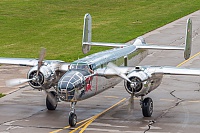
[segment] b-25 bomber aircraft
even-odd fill
[[[82,49],[83,53],[88,53],[93,45],[104,46],[111,46],[115,48],[108,50],[96,53],[77,60],[71,63],[67,63],[59,60],[44,60],[45,53],[45,49],[42,48],[39,59],[11,58],[0,58],[0,64],[7,64],[29,66],[31,67],[27,75],[27,79],[13,79],[8,81],[6,85],[10,86],[19,85],[28,82],[32,88],[45,91],[47,95],[46,98],[46,106],[48,110],[55,110],[57,106],[58,101],[65,101],[71,103],[69,117],[69,126],[74,127],[77,122],[77,116],[75,112],[75,106],[77,102],[94,96],[105,90],[114,86],[124,79],[125,90],[126,89],[128,93],[137,97],[141,97],[141,104],[142,112],[144,117],[151,117],[153,110],[153,102],[151,98],[143,98],[149,93],[158,87],[162,80],[163,74],[180,75],[200,75],[200,69],[188,69],[172,67],[152,66],[134,66],[133,55],[137,50],[142,49],[147,50],[147,49],[170,50],[183,50],[185,59],[190,58],[192,35],[192,22],[190,18],[187,21],[185,43],[185,47],[177,46],[163,46],[146,44],[142,37],[138,37],[132,44],[120,43],[108,43],[92,42],[92,19],[90,14],[85,14],[83,32]],[[51,87],[54,91],[49,91]]]

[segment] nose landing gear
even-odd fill
[[[77,122],[77,115],[75,114],[75,110],[74,106],[76,105],[76,102],[71,102],[70,110],[71,110],[69,114],[69,124],[71,127],[75,127]]]
[[[77,122],[77,117],[75,113],[70,112],[69,117],[69,124],[71,127],[75,127]]]

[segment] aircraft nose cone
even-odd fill
[[[66,72],[61,78],[58,83],[58,89],[65,98],[63,98],[67,101],[77,100],[76,99],[75,94],[76,90],[81,89],[83,87],[84,83],[84,75],[78,71],[71,71],[73,70]]]

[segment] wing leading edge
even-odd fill
[[[196,76],[200,76],[200,69],[196,68],[182,68],[174,67],[166,66],[163,66],[159,67],[151,67],[150,70],[151,68],[153,72],[154,70],[153,74],[156,73],[154,74],[159,73],[163,73],[165,75],[187,75]]]
[[[11,65],[27,66],[34,67],[32,66],[37,66],[38,64],[38,59],[24,58],[0,58],[0,64]],[[68,65],[69,67],[70,63],[67,63],[63,61],[59,60],[44,60],[44,62],[46,62],[48,64],[57,64],[56,66],[52,65],[55,67],[58,67],[60,71],[67,71],[68,69]]]
[[[146,73],[148,75],[160,74],[167,75],[183,75],[196,76],[200,76],[200,69],[196,68],[183,68],[168,66],[141,66],[131,67],[117,66],[112,63],[109,63],[108,62],[108,67],[101,69],[97,70],[96,73],[97,75],[102,76],[108,77],[121,76],[117,73],[128,75],[134,72],[135,71],[142,71]],[[118,71],[118,72],[115,71],[116,67]],[[111,65],[109,65],[109,64],[113,64]],[[125,77],[124,79],[126,80]]]
[[[38,64],[38,59],[34,59],[24,58],[0,58],[0,64],[14,65],[29,66],[34,66]]]

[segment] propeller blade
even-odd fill
[[[48,97],[49,100],[52,105],[55,106],[57,103],[56,99],[57,100],[55,97],[55,96],[51,95],[53,94],[49,92],[45,89],[44,90],[45,92]]]
[[[132,83],[128,77],[123,73],[120,73],[119,76],[124,79],[131,83]]]
[[[51,95],[53,94],[49,92],[39,83],[39,84],[44,91],[48,97],[50,102],[52,105],[56,105],[57,103],[57,98],[56,100],[55,96]]]
[[[21,78],[17,79],[13,79],[6,81],[6,86],[9,87],[10,87],[22,84],[32,80],[33,79],[24,79]]]
[[[128,110],[131,114],[134,110],[134,92],[133,92],[130,97],[129,99],[128,106]]]
[[[107,66],[111,68],[115,71],[117,75],[131,83],[132,83],[128,77],[122,72],[121,71],[118,66],[117,66],[114,64],[110,62],[109,62]]]
[[[38,63],[37,76],[39,73],[40,67],[42,66],[42,62],[43,62],[45,56],[46,50],[45,48],[42,48],[40,54],[39,58]]]

